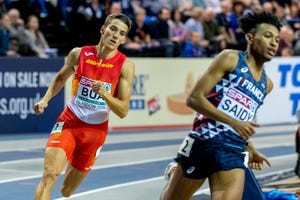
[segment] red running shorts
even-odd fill
[[[108,127],[108,121],[101,124],[88,124],[82,121],[76,117],[68,107],[67,107],[59,117],[56,122],[52,130],[47,143],[45,147],[54,147],[63,149],[65,151],[67,158],[72,166],[76,169],[83,172],[89,172],[94,164],[99,153],[103,145],[106,138]]]

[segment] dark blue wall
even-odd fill
[[[49,102],[48,107],[42,115],[36,116],[33,111],[33,106],[37,101],[41,99],[47,89],[49,83],[62,66],[63,64],[64,58],[43,59],[35,58],[0,58],[0,133],[22,133],[45,132],[49,132],[54,124],[56,119],[64,107],[64,92],[63,90]]]

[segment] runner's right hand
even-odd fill
[[[254,133],[255,135],[255,127],[259,127],[259,125],[255,123],[251,122],[244,121],[234,120],[234,122],[231,126],[242,138],[246,140],[250,138]]]
[[[46,107],[47,109],[48,103],[42,100],[38,102],[34,105],[34,111],[36,115],[39,115],[43,113],[45,109]]]

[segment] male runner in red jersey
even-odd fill
[[[50,134],[46,147],[44,161],[44,170],[42,178],[35,191],[34,200],[50,200],[51,189],[68,161],[68,164],[61,189],[61,192],[64,197],[69,197],[76,189],[84,179],[94,163],[99,152],[104,143],[108,129],[108,125],[109,111],[111,110],[122,119],[128,114],[135,69],[134,63],[118,50],[119,45],[123,44],[126,40],[126,36],[131,27],[131,22],[129,18],[122,14],[115,14],[109,15],[100,30],[101,36],[99,43],[94,46],[86,46],[79,48],[73,48],[68,55],[63,66],[49,86],[44,96],[34,107],[36,115],[42,114],[50,99],[56,95],[63,87],[68,78],[73,74],[71,100],[59,117]]]

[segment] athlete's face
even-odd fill
[[[124,44],[126,40],[126,35],[128,30],[128,26],[120,20],[118,19],[113,19],[111,23],[106,26],[103,26],[100,31],[102,35],[102,39],[101,37],[103,43],[107,48],[114,49],[118,48],[120,44]]]
[[[278,29],[274,26],[270,24],[267,24],[263,23],[262,25],[261,23],[257,29],[257,32],[253,35],[251,35],[247,38],[249,43],[250,43],[250,47],[253,54],[259,58],[257,59],[262,59],[268,61],[272,59],[275,55],[278,49],[280,38]]]

